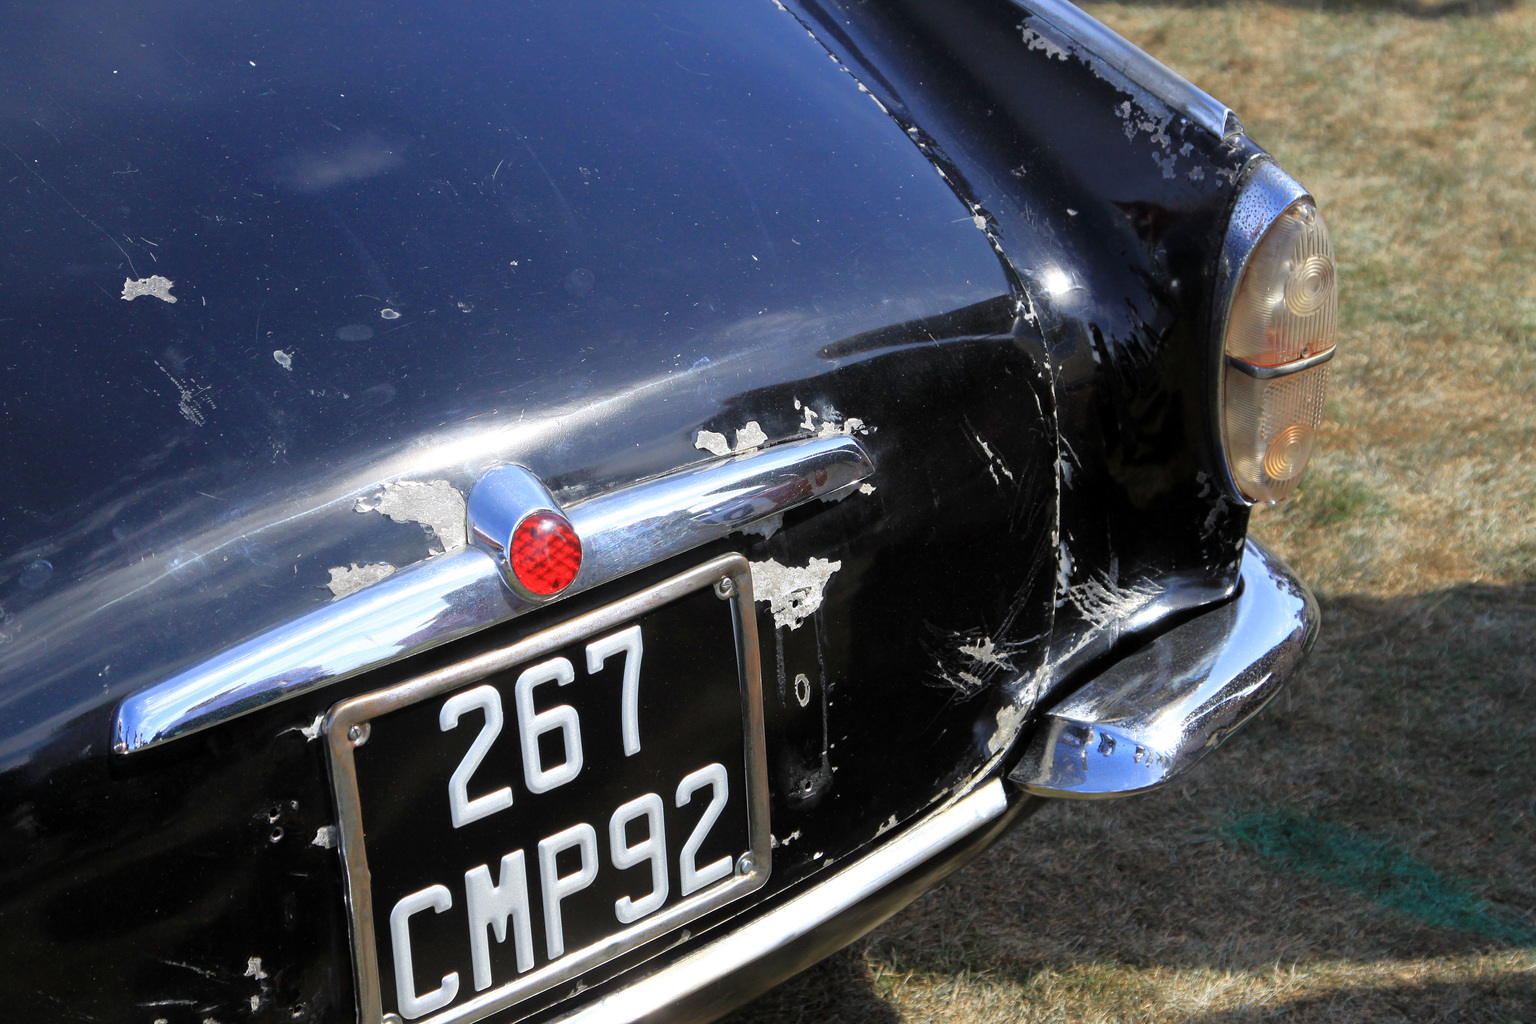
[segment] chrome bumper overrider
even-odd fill
[[[1133,795],[1161,786],[1199,761],[1260,710],[1295,672],[1315,639],[1320,617],[1312,595],[1279,559],[1250,537],[1241,563],[1239,591],[1234,599],[1168,631],[1067,697],[1047,714],[1009,778],[1030,794],[1057,798],[1102,799]]]

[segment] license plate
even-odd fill
[[[553,987],[761,887],[770,870],[767,783],[757,641],[748,563],[729,555],[505,648],[338,704],[326,722],[363,1024],[471,1022]]]

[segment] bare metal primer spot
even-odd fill
[[[826,406],[819,412],[806,403],[801,403],[799,399],[795,399],[795,408],[803,413],[800,429],[818,437],[866,435],[873,432],[876,428],[868,426],[860,417],[845,417],[834,407]]]
[[[767,441],[768,437],[757,421],[753,420],[736,430],[736,440],[734,446],[729,443],[724,434],[701,429],[696,436],[695,447],[721,457],[734,454],[744,454],[754,451]]]
[[[385,484],[381,492],[358,500],[354,509],[360,513],[375,511],[397,522],[419,524],[449,553],[467,546],[467,509],[464,495],[445,479],[425,482],[398,481]]]
[[[292,353],[279,349],[273,351],[273,358],[280,367],[291,372],[292,368]]]
[[[777,627],[795,629],[821,606],[825,589],[832,574],[841,569],[841,562],[812,557],[805,567],[783,566],[774,559],[750,564],[755,601],[768,603]]]
[[[328,569],[331,579],[327,585],[335,597],[346,596],[389,576],[396,571],[396,567],[388,563],[374,563],[362,564],[354,563]]]
[[[729,455],[731,450],[727,439],[722,433],[704,430],[700,430],[694,443],[696,448],[717,456],[724,456]]]
[[[131,301],[142,296],[151,296],[173,304],[178,301],[171,293],[174,282],[160,275],[153,276],[136,280],[125,278],[121,299]]]

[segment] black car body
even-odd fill
[[[1248,508],[1223,451],[1222,328],[1248,252],[1279,214],[1304,197],[1221,106],[1061,1],[549,4],[64,3],[7,7],[0,65],[0,331],[6,363],[0,574],[0,1001],[16,1019],[154,1022],[564,1018],[717,1015],[875,925],[1048,797],[1121,795],[1162,784],[1256,712],[1297,665],[1317,626],[1310,596],[1246,534]],[[624,821],[704,831],[677,777],[721,743],[717,794],[739,832],[646,871],[601,859],[646,854]],[[515,840],[455,848],[496,809],[515,808],[530,888],[515,915],[502,860],[499,924],[466,946],[460,912]],[[516,532],[534,511],[579,537],[581,565],[548,595],[516,574]],[[620,685],[615,650],[639,666],[642,626],[649,666],[638,708],[581,703],[559,670]],[[666,927],[603,919],[574,887],[588,869],[633,909],[668,884]],[[505,731],[471,758],[465,746],[534,701],[566,751]],[[642,799],[624,788],[635,756],[659,779]],[[574,754],[577,716],[612,733]],[[559,949],[560,898],[583,953]],[[628,799],[615,837],[588,823]],[[535,798],[580,775],[581,796]]]

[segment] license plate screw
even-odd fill
[[[750,853],[745,853],[738,858],[736,865],[736,873],[741,876],[745,876],[751,874],[755,867],[755,861]]]
[[[354,747],[362,746],[368,739],[370,732],[370,728],[367,723],[353,724],[347,731],[347,737]]]
[[[381,1024],[404,1024],[403,1020],[399,1015],[392,1013],[385,1013],[381,1019]]]
[[[723,600],[727,600],[731,598],[735,591],[734,581],[729,577],[724,577],[717,581],[714,587],[715,594]]]

